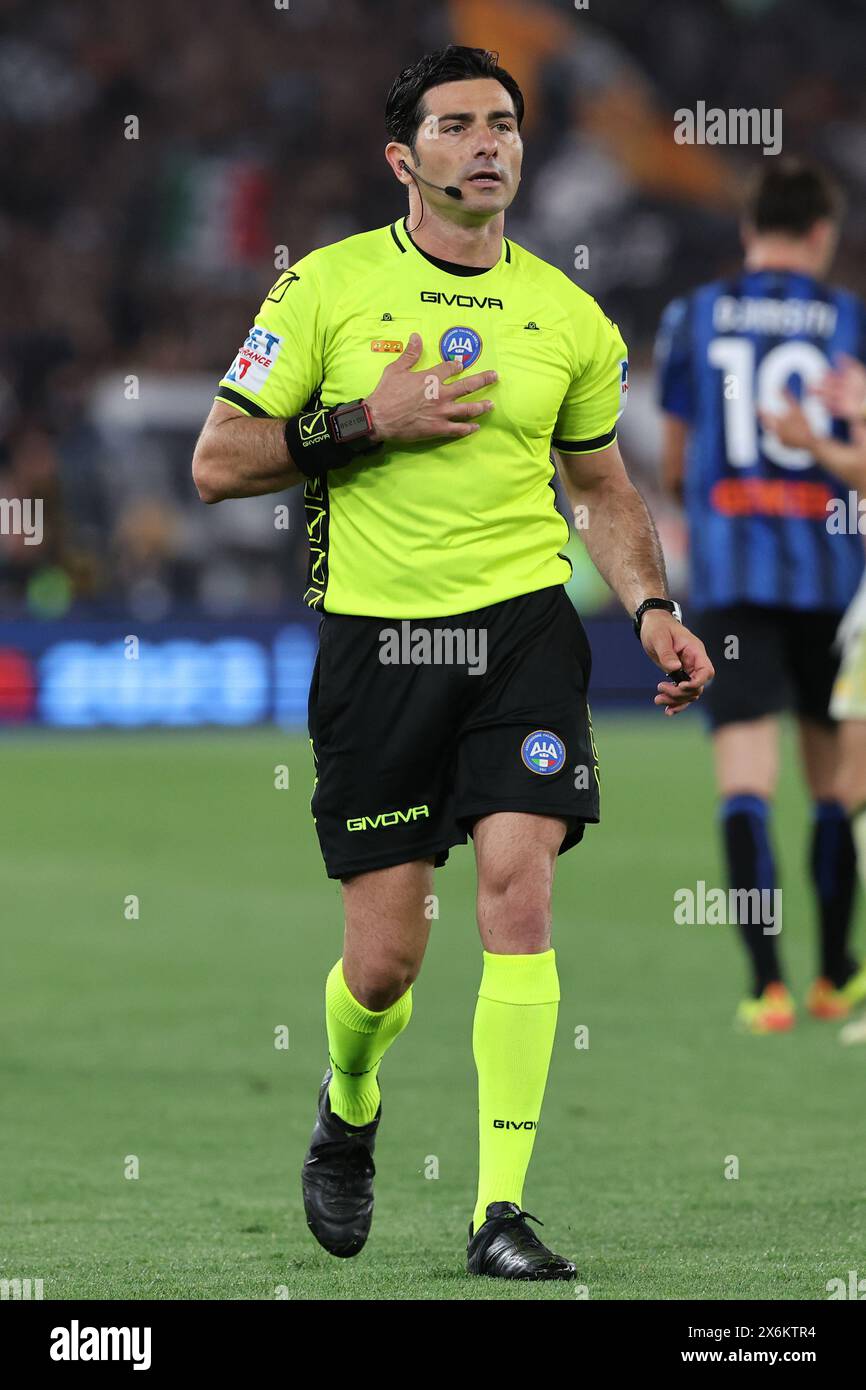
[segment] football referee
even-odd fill
[[[321,1245],[336,1256],[355,1256],[367,1240],[372,1218],[375,1139],[381,1113],[378,1073],[383,1055],[407,1025],[429,931],[426,903],[451,846],[473,839],[483,966],[473,1030],[479,1109],[479,1185],[469,1233],[468,1272],[517,1279],[573,1279],[575,1265],[547,1248],[528,1225],[522,1199],[552,1052],[560,989],[551,941],[551,891],[555,862],[599,817],[597,763],[587,696],[591,657],[582,625],[565,592],[567,525],[555,508],[551,446],[557,450],[569,499],[587,521],[583,534],[593,562],[630,612],[644,650],[670,679],[659,682],[655,703],[672,716],[696,699],[713,672],[702,643],[684,627],[667,591],[662,554],[646,507],[626,475],[615,439],[627,383],[626,348],[615,325],[569,278],[504,237],[504,215],[520,184],[524,101],[518,85],[489,51],[450,45],[401,72],[388,94],[386,160],[410,198],[406,219],[314,251],[278,278],[223,381],[194,453],[193,474],[203,502],[303,488],[311,555],[306,602],[323,616],[308,713],[317,776],[311,806],[327,873],[341,881],[345,916],[344,952],[327,977],[325,1003],[329,1058],[302,1180],[307,1223]]]

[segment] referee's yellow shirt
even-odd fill
[[[613,441],[627,390],[626,348],[618,330],[593,300],[562,273],[506,238],[498,264],[486,271],[461,274],[426,257],[399,222],[312,252],[276,280],[216,396],[249,416],[287,418],[308,407],[329,406],[368,396],[415,330],[424,342],[416,372],[460,356],[466,374],[495,368],[500,380],[463,400],[492,399],[495,410],[479,418],[480,430],[462,439],[390,445],[329,472],[324,483],[307,482],[304,495],[311,555],[306,603],[328,612],[407,619],[456,615],[563,582],[570,577],[570,563],[561,554],[569,527],[555,509],[550,445],[571,453],[597,451]]]

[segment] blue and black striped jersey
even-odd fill
[[[798,273],[776,270],[750,272],[704,286],[670,304],[663,316],[656,348],[661,407],[690,425],[684,492],[690,533],[691,597],[696,607],[706,608],[744,602],[805,610],[844,610],[858,586],[864,560],[861,536],[828,530],[828,502],[847,493],[844,484],[820,467],[806,451],[787,447],[761,426],[758,411],[783,412],[785,387],[799,395],[817,433],[832,431],[844,438],[846,426],[832,419],[808,389],[822,377],[839,351],[866,358],[866,308],[855,296]]]

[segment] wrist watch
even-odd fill
[[[374,428],[370,408],[362,398],[352,402],[338,405],[330,411],[327,418],[332,442],[348,448],[352,453],[363,453],[377,446],[371,444],[371,436]]]
[[[640,639],[640,630],[643,617],[646,612],[653,609],[660,609],[670,612],[677,622],[682,622],[682,610],[680,605],[674,600],[662,598],[648,598],[641,603],[635,612],[633,623],[635,634]]]

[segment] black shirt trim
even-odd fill
[[[404,217],[403,224],[403,232],[416,251],[436,267],[453,275],[466,277],[484,274],[497,267],[475,267],[453,262],[431,255],[417,245],[406,227]],[[406,248],[402,246],[396,232],[396,223],[391,226],[391,232],[394,239],[401,251],[405,252]],[[505,259],[508,264],[511,259],[510,248],[507,239],[503,238],[505,245]]]
[[[260,418],[273,418],[261,406],[237,392],[225,386],[220,386],[217,391],[216,398],[232,405],[236,405],[253,417]]]
[[[605,434],[589,440],[569,440],[557,438],[553,438],[551,442],[553,447],[565,453],[572,453],[577,454],[594,450],[600,450],[614,441],[616,437],[616,427]]]

